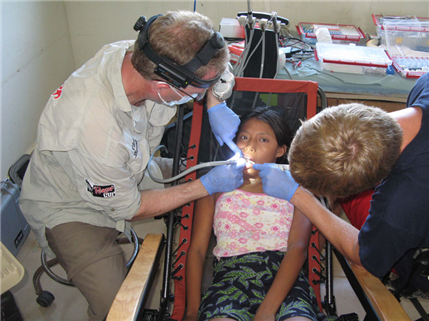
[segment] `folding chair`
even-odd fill
[[[256,106],[278,106],[282,110],[293,133],[300,127],[300,121],[316,115],[318,86],[316,82],[306,81],[296,81],[237,77],[233,95],[228,100],[226,104],[240,116]],[[194,166],[199,161],[205,161],[228,158],[232,156],[227,148],[220,148],[212,135],[208,121],[207,116],[200,121],[196,121],[203,112],[201,104],[198,109],[194,106],[190,146],[195,148],[190,149],[187,158],[189,166]],[[193,203],[188,206],[184,207],[180,223],[181,227],[179,243],[180,249],[180,255],[177,259],[174,266],[174,307],[171,319],[181,320],[185,312],[186,303],[185,286],[185,271],[186,255],[191,235],[193,214]],[[320,302],[320,282],[313,282],[315,293],[319,293],[318,302]],[[315,272],[311,272],[314,276],[311,280],[320,279]],[[308,270],[318,271],[319,267],[313,266]],[[196,172],[188,178],[196,179]],[[317,252],[311,255],[319,256]]]
[[[237,77],[233,95],[227,102],[228,106],[240,116],[252,107],[267,105],[281,107],[289,120],[288,125],[294,133],[298,129],[301,120],[315,116],[317,109],[317,98],[319,89],[317,83],[309,81],[296,81]],[[189,241],[191,237],[194,203],[192,202],[163,216],[167,227],[166,244],[163,276],[164,280],[161,293],[159,310],[145,310],[144,306],[140,306],[140,315],[145,320],[182,320],[186,307],[185,280],[185,265]],[[186,162],[186,167],[190,168],[200,162],[222,159],[230,157],[228,148],[220,148],[211,132],[206,111],[202,102],[194,103],[192,111],[185,114],[185,108],[179,108],[177,121],[166,130],[162,144],[167,146],[175,160],[172,175],[177,175],[181,166]],[[332,292],[332,252],[329,242],[325,242],[329,249],[321,250],[318,245],[319,239],[318,231],[314,229],[312,235],[308,252],[308,274],[309,280],[316,293],[320,309],[325,309],[330,316],[336,317],[335,301]],[[388,302],[389,309],[401,308],[397,301],[378,279],[358,269],[357,277],[366,276],[365,282],[358,279],[356,288],[360,287],[364,294],[364,300],[377,303],[377,298],[382,294],[387,296],[382,298],[382,302]],[[389,320],[375,312],[367,313],[369,321],[375,316],[374,320]],[[327,293],[324,303],[320,296],[320,287],[322,283],[326,285]],[[186,181],[195,179],[203,173],[192,172],[185,177]],[[176,227],[180,229],[179,239],[175,240]],[[366,284],[370,284],[373,292],[367,292]],[[129,272],[139,268],[137,261]],[[133,319],[122,318],[122,320],[136,320],[135,315]],[[348,320],[345,316],[338,320]],[[174,283],[174,291],[170,290]],[[117,299],[123,295],[118,293]],[[368,303],[370,307],[375,304]]]

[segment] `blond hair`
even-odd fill
[[[172,11],[157,18],[151,25],[149,29],[149,43],[153,51],[159,55],[170,59],[181,66],[189,62],[205,44],[212,34],[213,30],[213,25],[209,18],[198,13],[189,11]],[[134,67],[145,79],[152,79],[155,77],[154,72],[156,66],[153,62],[149,60],[143,52],[139,50],[138,40],[134,46],[134,52],[131,60]],[[202,66],[194,73],[197,77],[202,78],[211,70],[217,71],[219,74],[223,72],[229,60],[229,53],[226,45],[219,50],[206,66]]]
[[[370,107],[356,103],[350,103],[328,108],[309,120],[305,121],[297,132],[292,142],[288,157],[292,176],[298,183],[312,192],[333,199],[354,194],[373,187],[389,174],[401,151],[402,137],[402,130],[399,125],[388,113],[377,107]]]

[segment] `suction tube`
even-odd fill
[[[224,161],[215,161],[203,163],[194,166],[175,176],[167,179],[158,178],[153,176],[150,170],[150,168],[149,164],[151,163],[156,152],[162,148],[167,152],[167,148],[163,145],[159,145],[156,149],[152,155],[150,156],[147,167],[147,171],[152,180],[156,182],[166,184],[166,183],[170,183],[179,179],[183,177],[192,172],[202,168],[218,166],[226,165],[230,165],[236,163],[237,159],[231,159]]]

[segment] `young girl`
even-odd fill
[[[290,132],[280,114],[270,107],[254,109],[242,118],[236,137],[236,143],[249,163],[244,170],[244,184],[232,192],[214,195],[203,198],[196,203],[191,243],[189,248],[186,267],[187,309],[185,320],[189,321],[218,319],[246,321],[255,320],[261,321],[274,320],[318,320],[325,318],[318,309],[314,293],[301,269],[305,261],[311,230],[311,223],[306,217],[285,200],[275,198],[264,194],[258,172],[252,168],[252,163],[272,163],[284,157],[291,140]],[[213,281],[201,300],[201,289],[204,261],[213,227],[217,240],[217,244],[213,251],[215,256]]]

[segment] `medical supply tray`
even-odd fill
[[[389,20],[383,23],[383,28],[385,36],[387,51],[392,59],[393,65],[397,72],[404,78],[418,78],[425,73],[429,71],[429,21],[395,21]]]
[[[299,35],[300,35],[302,40],[310,44],[314,44],[317,42],[316,33],[317,28],[326,28],[329,32],[334,43],[355,43],[357,44],[360,40],[365,38],[365,35],[361,29],[354,26],[353,25],[339,24],[313,23],[301,22],[296,26]]]
[[[377,30],[384,31],[384,27],[383,24],[388,21],[392,21],[399,22],[399,21],[404,22],[429,22],[429,18],[427,17],[406,16],[398,16],[384,15],[380,15],[372,14],[372,19],[377,28]]]
[[[429,22],[429,18],[425,17],[419,17],[411,15],[401,16],[385,15],[381,15],[372,14],[372,19],[376,27],[376,33],[380,40],[380,45],[385,45],[386,41],[384,23],[395,23],[399,25],[410,23],[414,23]]]
[[[319,61],[321,69],[333,72],[340,72],[361,74],[371,72],[386,72],[386,70],[392,63],[389,57],[384,50],[380,48],[361,46],[324,43],[320,42],[316,44],[315,60]]]

